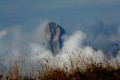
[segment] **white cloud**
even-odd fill
[[[78,48],[82,47],[82,43],[86,36],[86,34],[84,34],[84,33],[80,31],[75,31],[77,32],[73,33],[73,35],[69,37],[68,38],[63,44],[63,49],[68,49],[68,51],[70,51],[74,49],[74,48]]]
[[[0,39],[3,39],[1,38],[5,36],[6,34],[7,36],[7,31],[6,30],[2,30],[1,32],[0,30]]]
[[[31,60],[38,61],[36,60],[42,59],[46,57],[46,55],[49,55],[50,58],[50,54],[52,57],[52,53],[48,50],[45,49],[45,47],[39,44],[32,43],[31,45],[30,43],[31,53]]]
[[[39,23],[41,23],[39,27],[34,31],[33,36],[35,39],[34,38],[35,41],[40,43],[43,44],[45,38],[44,34],[45,36],[45,30],[47,25],[49,21],[47,20],[41,20],[41,22]]]
[[[60,53],[55,56],[53,56],[51,52],[48,50],[44,50],[46,49],[42,46],[37,44],[31,44],[31,48],[32,52],[31,52],[32,54],[31,59],[35,61],[42,61],[45,57],[47,60],[51,60],[49,62],[51,63],[50,66],[53,67],[53,64],[57,66],[58,67],[64,68],[62,67],[64,67],[63,64],[67,64],[66,65],[69,69],[70,65],[70,55],[73,60],[73,62],[77,62],[75,61],[78,60],[80,58],[82,60],[81,58],[83,58],[84,59],[86,63],[90,63],[90,61],[88,60],[93,59],[93,61],[95,61],[99,63],[99,62],[103,62],[104,59],[102,59],[106,57],[105,56],[101,50],[96,51],[91,47],[89,46],[83,47],[82,44],[86,36],[86,34],[81,31],[77,31],[75,32],[70,36],[66,36],[69,38],[65,40],[67,41],[64,41],[63,46],[63,47]],[[81,67],[82,65],[83,61],[82,63],[81,61]],[[80,54],[81,57],[79,57]]]

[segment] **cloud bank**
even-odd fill
[[[115,25],[113,25],[117,27],[113,29],[113,32],[111,32],[110,32],[109,36],[107,35],[102,34],[105,29],[107,29],[109,34],[109,28],[106,28],[104,24],[103,26],[103,23],[98,23],[90,25],[92,24],[90,23],[84,24],[84,27],[88,27],[89,29],[88,28],[86,34],[84,29],[80,29],[84,31],[77,30],[79,31],[76,30],[72,33],[68,35],[69,34],[64,35],[63,37],[64,43],[63,41],[63,46],[61,50],[58,55],[54,56],[52,54],[50,51],[51,50],[46,50],[43,45],[44,41],[44,33],[46,25],[49,21],[44,21],[40,26],[33,30],[29,32],[24,32],[19,25],[11,28],[7,28],[6,30],[2,30],[0,33],[1,38],[0,41],[0,52],[1,58],[6,60],[6,62],[10,60],[11,58],[20,56],[27,61],[29,61],[36,62],[40,60],[41,61],[45,58],[49,58],[54,61],[54,59],[56,64],[60,62],[62,62],[59,64],[62,68],[64,63],[67,63],[68,67],[70,65],[69,62],[70,55],[73,59],[73,60],[77,60],[75,59],[80,57],[77,56],[80,56],[87,59],[86,61],[91,58],[95,61],[99,63],[103,62],[104,58],[108,59],[109,57],[113,59],[114,60],[118,60],[119,62],[119,54],[115,57],[111,55],[106,55],[102,49],[95,50],[91,44],[95,44],[93,45],[96,46],[96,44],[101,44],[103,40],[103,44],[106,45],[105,42],[116,42],[120,40],[119,37],[120,30],[118,26]],[[84,42],[88,42],[90,44],[88,45],[84,45]],[[94,33],[90,31],[90,29],[95,29]],[[111,26],[107,26],[111,28],[113,27]],[[97,28],[94,26],[98,26]],[[118,32],[114,33],[116,31]],[[104,30],[101,30],[102,29]]]

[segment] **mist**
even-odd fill
[[[56,61],[56,65],[60,64],[58,65],[62,67],[63,67],[63,63],[67,63],[69,67],[69,59],[71,55],[73,59],[74,57],[73,61],[75,61],[76,57],[77,59],[79,54],[82,57],[86,57],[86,62],[91,58],[95,61],[99,63],[102,63],[105,57],[106,59],[107,60],[120,61],[120,55],[119,50],[117,56],[115,57],[111,55],[114,54],[110,51],[111,53],[108,55],[105,54],[103,49],[102,48],[103,47],[107,48],[109,43],[112,43],[117,42],[120,40],[119,37],[120,30],[119,26],[113,25],[117,27],[113,29],[112,32],[111,31],[112,26],[110,25],[109,29],[105,24],[101,23],[100,24],[96,23],[92,24],[94,23],[88,24],[88,23],[81,26],[80,24],[81,31],[80,29],[72,31],[71,29],[71,34],[68,33],[68,34],[63,35],[62,40],[63,38],[63,46],[58,54],[54,56],[50,50],[45,49],[45,47],[43,46],[45,38],[45,32],[46,24],[50,21],[48,20],[44,20],[46,21],[42,21],[40,25],[31,31],[30,32],[24,31],[24,29],[17,25],[18,26],[14,26],[11,28],[7,28],[3,30],[0,31],[0,58],[5,60],[6,65],[8,64],[10,59],[18,58],[19,56],[26,61],[30,61],[34,63],[36,63],[36,62],[44,59],[45,58],[50,58],[54,63],[54,59]],[[111,33],[109,34],[104,35],[104,30]],[[101,48],[99,47],[97,46],[101,44]],[[97,48],[99,49],[97,50],[95,50],[94,47]],[[103,27],[103,30],[101,30],[101,27]],[[67,33],[67,29],[65,27],[65,29]],[[89,27],[88,29],[85,27]],[[83,29],[81,28],[84,27]],[[84,44],[87,43],[86,45]],[[61,60],[61,63],[59,63],[60,62]],[[91,25],[91,29],[90,27]],[[102,31],[99,31],[100,30]],[[117,33],[114,33],[115,32]]]

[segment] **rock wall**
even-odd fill
[[[45,47],[50,50],[51,50],[51,52],[55,55],[60,51],[60,47],[61,48],[63,44],[61,43],[63,42],[61,38],[64,33],[65,35],[65,30],[61,27],[55,23],[53,22],[49,22],[47,25],[45,33]]]

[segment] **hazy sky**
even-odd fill
[[[57,0],[0,0],[0,28],[4,28],[11,27],[17,25],[19,25],[23,27],[24,28],[32,28],[36,27],[40,24],[40,20],[43,20],[47,19],[47,20],[56,22],[64,27],[68,27],[67,24],[70,25],[72,26],[70,27],[77,26],[75,25],[81,23],[81,21],[91,20],[106,21],[106,22],[110,21],[114,22],[119,23],[120,19],[120,0],[59,0],[61,1]]]
[[[31,40],[31,37],[42,23],[47,20],[48,21],[56,22],[66,30],[67,34],[71,35],[74,32],[80,30],[86,34],[87,36],[86,43],[93,46],[101,48],[109,48],[108,46],[112,45],[109,43],[119,42],[120,40],[120,0],[0,0],[0,50],[1,55],[10,51],[11,51],[11,48],[18,48],[22,51],[25,51],[20,47],[25,46],[24,47],[30,43],[25,43],[28,42],[34,42],[38,43],[38,42],[33,40],[33,37]]]

